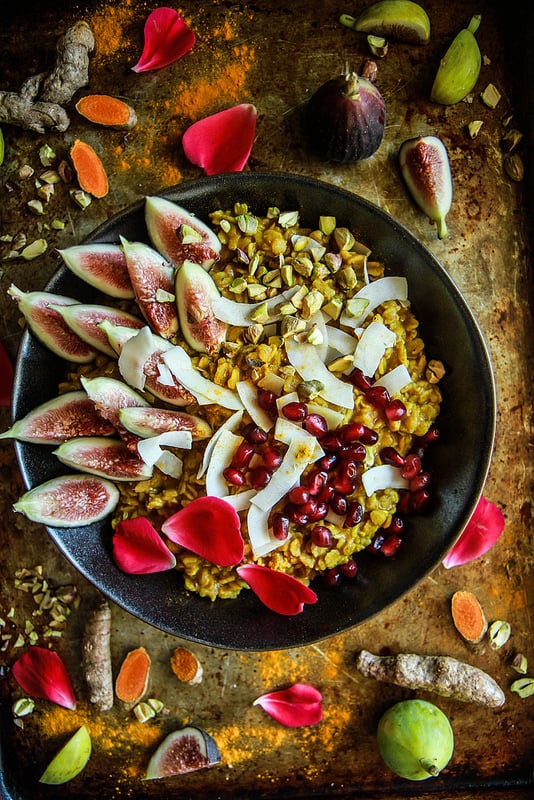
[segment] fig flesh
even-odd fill
[[[14,510],[23,514],[32,521],[53,527],[77,527],[91,524],[108,516],[115,508],[119,499],[119,492],[115,484],[105,478],[84,474],[70,474],[54,478],[26,492],[13,506]]]
[[[117,481],[125,481],[145,479],[152,477],[153,468],[145,463],[142,459],[135,455],[122,440],[112,439],[107,439],[103,437],[78,437],[63,443],[53,452],[60,461],[73,469]]]
[[[446,237],[448,232],[446,217],[451,207],[453,194],[452,178],[447,150],[442,141],[436,136],[429,135],[407,139],[399,148],[399,163],[402,176],[413,199],[426,216],[432,221],[436,223],[438,238],[442,239]]]
[[[180,206],[162,197],[152,196],[145,199],[145,220],[150,239],[155,249],[178,269],[187,259],[202,265],[205,269],[209,269],[218,258],[221,250],[221,244],[215,232],[201,220]]]
[[[0,439],[13,438],[18,440],[37,444],[56,445],[74,437],[87,436],[109,436],[115,432],[114,426],[98,412],[93,401],[87,395],[85,391],[75,390],[61,395],[36,407],[24,417],[16,421],[11,428],[0,435]]]
[[[150,759],[147,769],[145,779],[156,779],[189,772],[213,766],[220,763],[221,758],[219,750],[213,738],[203,729],[193,726],[188,726],[180,730],[172,732],[164,739]]]
[[[211,275],[198,264],[187,260],[176,273],[176,300],[181,331],[188,344],[197,352],[205,352],[211,355],[217,352],[226,337],[227,325],[215,316],[212,306],[212,301],[220,297],[220,293]]]
[[[112,357],[116,355],[105,332],[99,326],[105,319],[116,324],[137,329],[143,328],[144,324],[142,320],[128,312],[116,308],[95,304],[83,304],[79,303],[68,305],[57,305],[51,300],[50,308],[58,312],[68,327],[72,331],[92,348]]]
[[[110,377],[85,378],[81,376],[81,383],[88,396],[104,419],[108,420],[124,441],[135,449],[138,438],[129,431],[121,424],[120,415],[120,410],[132,406],[140,407],[149,405],[147,401],[124,382]]]
[[[124,253],[120,245],[109,243],[95,243],[83,245],[75,245],[58,251],[66,265],[77,277],[106,294],[112,297],[123,299],[129,299],[134,297],[134,292],[127,267]]]
[[[120,409],[119,414],[120,423],[128,430],[139,437],[146,438],[170,431],[189,431],[195,441],[206,439],[212,434],[211,426],[203,419],[195,415],[170,409],[151,407],[144,408],[131,406]]]

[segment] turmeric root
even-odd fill
[[[131,130],[137,122],[137,117],[135,111],[125,102],[117,98],[107,95],[93,94],[82,97],[76,104],[76,110],[89,121],[99,125],[120,129]]]
[[[178,679],[183,682],[193,685],[197,685],[202,681],[203,673],[203,668],[194,653],[184,647],[178,647],[173,652],[171,658],[171,668]]]
[[[138,702],[143,696],[148,688],[151,660],[149,655],[145,648],[141,646],[129,652],[126,656],[122,664],[115,683],[115,691],[118,698],[124,702],[129,704]]]
[[[478,600],[474,594],[468,591],[456,591],[453,595],[451,601],[451,611],[454,624],[457,630],[464,639],[471,644],[477,644],[482,640],[486,633],[488,628],[488,624],[483,610]]]
[[[0,91],[0,122],[18,126],[36,133],[43,133],[48,129],[59,132],[64,132],[70,124],[70,120],[66,111],[59,104],[37,100],[38,95],[43,75],[34,75],[27,79],[22,86],[19,93]]]
[[[490,707],[501,707],[505,701],[505,694],[494,679],[482,670],[448,656],[424,656],[413,654],[399,654],[395,656],[377,656],[363,649],[358,655],[356,661],[356,668],[362,675],[410,689],[429,691],[447,697],[462,701]]]
[[[107,602],[103,600],[93,609],[86,622],[82,639],[82,666],[89,693],[89,700],[103,711],[108,710],[113,706],[114,698],[110,644],[111,634],[111,611]]]
[[[98,198],[104,197],[108,192],[109,188],[107,176],[103,165],[99,157],[91,146],[82,140],[76,139],[70,150],[70,155],[79,185],[86,192]]]

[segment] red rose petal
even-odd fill
[[[314,604],[318,599],[316,593],[294,577],[261,565],[253,564],[245,564],[237,569],[237,573],[246,582],[261,601],[271,610],[287,616],[292,616],[302,612],[305,603]]]
[[[322,694],[313,687],[302,683],[297,683],[287,689],[262,695],[254,701],[253,705],[259,705],[271,716],[286,727],[298,727],[316,724],[322,720]]]
[[[159,7],[149,14],[144,27],[144,44],[142,53],[138,62],[132,69],[138,73],[162,68],[177,60],[191,50],[196,40],[195,35],[181,16],[175,9],[166,7]]]
[[[159,534],[147,519],[143,516],[118,522],[113,537],[113,557],[118,567],[125,572],[131,574],[144,574],[160,572],[176,567],[176,559]]]
[[[11,398],[14,371],[11,362],[3,345],[0,342],[0,406],[10,406]]]
[[[76,707],[76,700],[72,683],[65,666],[57,653],[38,646],[32,646],[28,651],[21,655],[13,665],[12,673],[16,681],[25,692],[31,696],[48,700],[73,711]]]
[[[442,562],[445,567],[449,568],[467,563],[481,556],[490,550],[502,534],[505,523],[504,516],[499,507],[481,496],[473,514],[459,538]]]
[[[241,522],[236,510],[222,498],[210,496],[202,496],[195,499],[182,509],[167,519],[161,529],[170,540],[191,551],[208,561],[219,566],[232,566],[241,562],[244,554],[244,543],[241,533]]]
[[[204,118],[192,124],[183,134],[182,143],[185,154],[190,162],[204,169],[205,175],[213,175],[228,172],[238,172],[243,169],[249,157],[252,147],[256,128],[257,110],[252,104],[240,104]]]

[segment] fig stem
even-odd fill
[[[481,15],[477,14],[472,17],[467,28],[467,29],[473,36],[479,28],[481,21]]]
[[[360,86],[359,81],[359,77],[356,72],[353,71],[349,73],[348,72],[345,78],[346,82],[346,88],[345,93],[350,99],[354,100],[359,98],[360,94],[359,90]]]

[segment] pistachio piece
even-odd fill
[[[244,339],[248,342],[252,344],[256,344],[260,341],[263,336],[264,332],[264,328],[262,324],[257,323],[247,327],[243,334]]]
[[[497,88],[493,83],[489,83],[483,91],[480,96],[483,103],[487,106],[492,109],[496,108],[501,98],[501,94]]]
[[[512,666],[515,671],[522,675],[526,675],[528,668],[528,664],[527,659],[525,655],[521,653],[517,653],[514,657],[512,662]]]
[[[471,139],[475,139],[481,129],[483,125],[483,120],[473,120],[469,122],[467,127],[468,133]]]
[[[22,250],[21,255],[25,260],[32,260],[43,254],[47,249],[48,245],[46,240],[41,238],[36,240],[27,246]]]
[[[236,221],[239,228],[243,233],[248,235],[256,233],[258,226],[258,218],[250,213],[238,214]]]
[[[336,230],[333,233],[333,237],[336,244],[339,250],[343,250],[347,251],[351,250],[355,243],[355,239],[353,235],[349,229],[344,227],[334,229]]]
[[[297,385],[297,392],[300,400],[306,402],[315,399],[324,389],[324,384],[318,380],[310,380],[306,381],[303,381]]]
[[[511,627],[509,623],[502,620],[495,620],[490,626],[488,630],[488,634],[490,642],[490,646],[495,650],[499,649],[507,643],[511,634]]]
[[[316,290],[311,290],[303,299],[301,314],[304,319],[310,319],[316,312],[320,310],[324,300],[324,295],[320,292]]]
[[[534,695],[534,678],[525,677],[516,680],[512,683],[510,687],[511,691],[519,695],[519,697],[524,698]]]
[[[514,152],[506,155],[504,158],[503,163],[504,169],[509,178],[519,183],[524,177],[524,167],[523,162],[519,154]]]
[[[297,211],[281,212],[278,217],[278,222],[280,226],[284,228],[288,228],[297,225],[299,220],[299,212]]]

